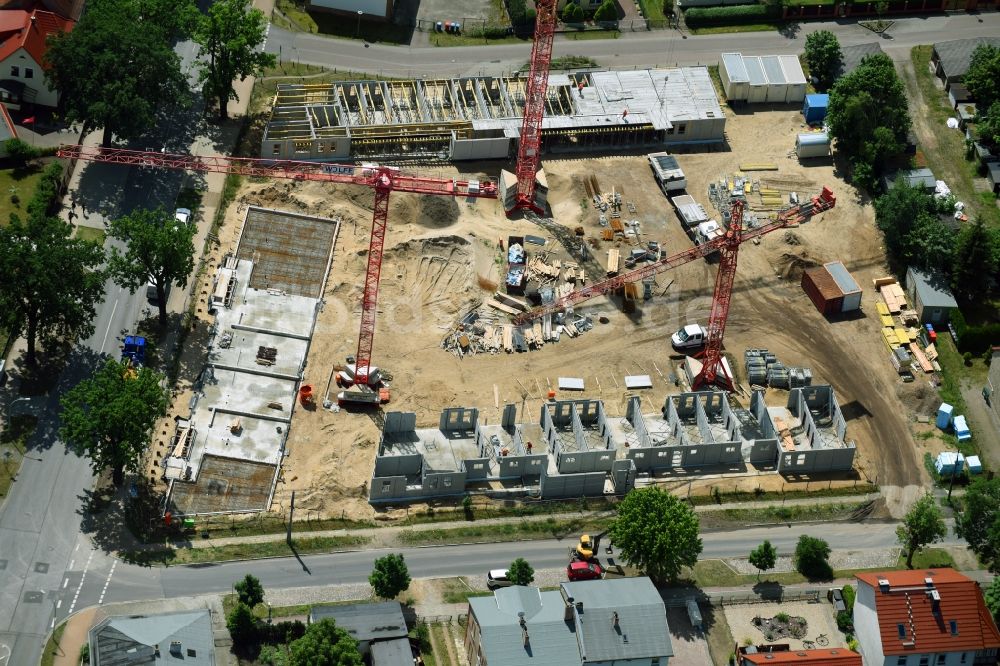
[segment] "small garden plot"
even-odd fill
[[[785,613],[779,613],[770,618],[755,616],[752,622],[753,626],[762,632],[766,641],[771,642],[786,638],[803,639],[807,632],[808,624],[805,618],[800,616],[791,616]]]

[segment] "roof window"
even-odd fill
[[[900,623],[897,626],[898,634],[901,639],[906,637],[906,628],[904,624]]]
[[[950,620],[949,623],[950,631],[952,636],[957,636],[959,632],[958,631],[957,620]]]

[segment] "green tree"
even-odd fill
[[[954,245],[951,266],[951,286],[956,293],[972,298],[982,294],[988,277],[994,276],[998,268],[996,261],[996,251],[992,246],[995,238],[986,227],[982,218],[977,217],[973,224],[965,226],[959,233]]]
[[[247,77],[257,75],[266,67],[273,67],[276,61],[275,55],[263,52],[260,48],[266,38],[267,20],[263,13],[243,0],[219,0],[211,5],[207,13],[203,16],[194,38],[200,47],[199,63],[200,67],[200,80],[210,98],[218,101],[220,120],[228,119],[228,101],[238,99],[234,85],[236,78],[243,82]]]
[[[907,248],[905,253],[906,263],[926,270],[933,270],[946,265],[951,261],[955,247],[955,235],[953,231],[940,221],[939,217],[928,214],[922,214],[909,234],[906,239]]]
[[[604,0],[594,13],[594,21],[599,22],[612,22],[618,20],[618,11],[614,0]]]
[[[564,23],[579,23],[585,20],[585,15],[581,6],[575,2],[571,1],[564,6],[561,16]]]
[[[168,391],[160,385],[164,377],[147,367],[133,368],[109,358],[91,377],[82,381],[66,393],[61,400],[62,407],[60,436],[80,455],[89,455],[95,473],[111,468],[115,485],[123,484],[125,471],[138,471],[142,455],[148,445],[150,433],[157,419],[165,415],[168,402]]]
[[[912,570],[912,560],[917,551],[932,543],[942,540],[948,533],[939,507],[933,496],[926,494],[915,503],[903,518],[902,524],[898,526],[896,532],[898,541],[907,552],[906,566]]]
[[[990,611],[996,624],[1000,625],[1000,576],[996,576],[992,581],[990,585],[986,588],[984,596],[987,607]]]
[[[630,491],[618,506],[617,515],[609,530],[610,539],[620,550],[625,561],[642,570],[655,581],[660,582],[677,580],[683,567],[693,567],[703,547],[699,534],[699,523],[697,517],[690,507],[671,494],[654,486]]]
[[[357,641],[352,638],[347,631],[337,626],[332,619],[326,618],[308,626],[303,636],[289,644],[289,666],[363,666],[363,660],[359,651]]]
[[[772,569],[775,565],[777,556],[776,550],[769,540],[765,540],[749,554],[749,563],[758,569],[757,579],[760,580],[760,576],[762,572]]]
[[[532,583],[534,579],[534,570],[528,562],[524,558],[518,557],[511,564],[508,569],[507,575],[512,584],[526,586]]]
[[[59,340],[68,341],[91,335],[94,329],[92,321],[104,291],[105,275],[102,268],[105,258],[102,248],[91,242],[71,238],[72,226],[57,218],[49,217],[42,212],[31,214],[25,223],[12,214],[9,226],[0,226],[0,309],[0,325],[12,334],[24,334],[27,345],[25,362],[32,367],[37,364],[37,348],[39,341],[46,345]]]
[[[1000,574],[1000,476],[990,479],[979,477],[968,486],[964,499],[964,509],[956,522],[956,529],[959,535],[967,541],[970,547],[978,556],[981,562],[994,574]]]
[[[226,625],[234,644],[241,647],[258,642],[259,636],[258,620],[254,616],[250,607],[242,603],[238,603],[226,617]]]
[[[828,562],[831,549],[825,540],[805,535],[801,535],[798,541],[794,555],[794,561],[797,571],[808,578],[813,579],[830,580],[833,576],[832,569]]]
[[[135,0],[128,2],[113,0],[89,0],[86,11],[72,31],[58,34],[49,41],[45,57],[45,77],[48,85],[58,92],[68,120],[82,123],[84,133],[104,128],[104,145],[110,145],[112,136],[128,139],[137,137],[154,126],[158,113],[163,109],[185,104],[189,98],[189,86],[181,70],[179,55],[173,50],[173,40],[187,33],[195,8],[192,0]]]
[[[988,109],[995,103],[1000,101],[1000,48],[991,45],[983,44],[975,49],[971,57],[968,70],[963,79],[964,84],[977,102],[978,108]]]
[[[411,581],[403,554],[389,554],[375,560],[373,570],[369,577],[369,581],[377,596],[386,599],[392,599],[408,588]]]
[[[827,121],[831,135],[836,139],[837,150],[850,157],[854,167],[866,165],[870,170],[864,179],[870,184],[879,176],[886,161],[902,147],[911,124],[904,87],[895,70],[891,60],[882,53],[864,58],[858,68],[837,80],[830,91]],[[887,128],[879,134],[875,132],[880,127]]]
[[[898,260],[904,260],[908,249],[908,237],[918,220],[931,214],[933,205],[933,199],[918,188],[911,187],[905,182],[901,181],[896,183],[884,194],[875,199],[876,224],[883,233],[888,253]]]
[[[244,578],[236,583],[234,587],[240,603],[244,604],[252,609],[264,601],[264,590],[258,578],[248,573]]]
[[[1000,102],[994,102],[985,113],[980,113],[976,125],[976,131],[980,140],[984,143],[993,146],[1000,144]]]
[[[804,51],[804,57],[811,75],[817,79],[817,89],[826,91],[833,83],[842,60],[842,52],[837,37],[829,30],[819,30],[808,35],[805,42]]]
[[[151,210],[138,209],[129,214],[112,221],[108,227],[109,235],[122,241],[126,246],[124,252],[116,248],[112,249],[109,265],[113,278],[117,283],[133,292],[148,282],[155,284],[157,292],[160,324],[165,325],[167,321],[166,300],[166,291],[171,283],[184,287],[194,268],[194,248],[193,239],[196,229],[192,220],[187,224],[177,221],[173,215],[161,209]]]

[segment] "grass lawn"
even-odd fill
[[[0,169],[0,225],[8,225],[11,213],[15,213],[24,219],[27,204],[33,195],[41,178],[43,170],[39,167],[17,167]]]
[[[485,45],[516,44],[527,43],[532,41],[528,38],[523,38],[516,35],[510,35],[497,38],[487,37],[471,34],[432,33],[430,40],[432,45],[442,47]]]
[[[0,477],[0,498],[5,497],[18,472],[25,451],[26,443],[34,431],[37,423],[37,418],[29,415],[17,415],[10,419],[9,423],[0,434]]]
[[[967,410],[961,391],[961,382],[965,379],[970,380],[974,386],[986,386],[989,368],[981,358],[973,358],[970,366],[966,365],[962,356],[958,351],[950,335],[939,335],[936,347],[939,353],[938,362],[941,367],[942,384],[939,389],[941,399],[954,407],[956,414],[966,414]],[[973,438],[960,443],[952,434],[938,433],[940,437],[950,442],[952,446],[957,446],[966,455],[978,455],[978,448],[974,443],[981,440],[977,425],[971,418],[968,422]]]
[[[663,11],[663,0],[638,0],[643,16],[647,19],[654,21],[665,21],[666,17]]]
[[[787,6],[791,7],[814,6],[823,6],[836,4],[835,0],[790,0]]]
[[[690,498],[690,502],[695,505],[736,503],[752,501],[773,501],[799,499],[814,499],[818,497],[838,497],[864,494],[878,492],[878,486],[865,482],[857,482],[852,486],[832,488],[823,488],[824,481],[814,481],[803,488],[802,483],[796,484],[803,489],[780,492],[721,492],[717,494],[705,495],[697,495]]]
[[[499,524],[474,524],[457,528],[399,532],[399,538],[402,544],[493,543],[529,539],[563,538],[573,535],[598,532],[606,528],[610,522],[610,517],[605,519],[593,518],[577,518],[566,520],[557,520],[552,518],[542,521]]]
[[[783,27],[784,23],[772,22],[764,22],[766,23],[747,24],[723,26],[710,26],[695,28],[689,28],[691,34],[696,35],[723,34],[749,32],[777,31]]]
[[[76,226],[74,234],[75,238],[92,242],[98,245],[103,246],[106,234],[104,230],[98,229],[93,227],[81,226]]]
[[[56,627],[46,644],[39,664],[41,666],[52,666],[56,657],[62,654],[59,648],[59,645],[66,626],[65,622]]]
[[[464,578],[458,577],[456,578],[448,578],[438,581],[441,587],[442,599],[445,603],[465,603],[469,597],[489,596],[493,594],[489,591],[477,590],[470,587],[466,582]]]
[[[618,39],[621,33],[617,30],[586,30],[575,32],[561,33],[567,40],[585,40],[608,39]]]
[[[834,504],[775,506],[756,508],[737,508],[699,513],[699,519],[702,527],[722,527],[752,524],[776,524],[841,519],[847,518],[864,504],[861,503],[838,503]]]
[[[236,560],[246,560],[330,552],[366,544],[370,539],[354,536],[337,536],[333,537],[314,537],[294,539],[292,548],[283,540],[258,543],[250,543],[211,547],[175,549],[171,548],[137,551],[123,551],[122,558],[126,562],[148,565],[192,564]]]

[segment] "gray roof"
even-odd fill
[[[398,638],[393,640],[374,642],[371,647],[371,652],[372,666],[412,666],[414,662],[413,655],[409,640],[405,638]]]
[[[848,46],[841,46],[841,62],[836,74],[837,78],[854,71],[865,57],[872,55],[884,53],[881,48],[879,43],[874,42]]]
[[[988,162],[986,166],[988,174],[988,178],[991,183],[995,184],[1000,183],[1000,162]]]
[[[668,630],[665,607],[659,592],[647,577],[561,583],[561,588],[579,605],[582,601],[582,609],[578,614],[579,622],[578,639],[582,639],[585,655],[584,662],[600,662],[629,659],[643,659],[672,656],[673,652]],[[618,627],[614,626],[614,613],[618,613]]]
[[[837,284],[841,291],[844,295],[860,292],[861,288],[853,277],[841,262],[831,262],[824,265]]]
[[[480,627],[480,647],[488,663],[506,666],[563,666],[580,663],[574,622],[564,620],[565,605],[561,593],[556,591],[542,592],[536,587],[511,586],[497,590],[493,597],[474,597],[469,599],[470,608]],[[518,612],[523,612],[528,640],[526,645],[519,621]]]
[[[146,616],[116,616],[105,619],[89,632],[91,666],[132,666],[136,664],[202,666],[214,666],[214,640],[209,610],[194,611]]]
[[[927,189],[934,189],[936,185],[936,180],[932,171],[928,167],[907,171],[899,171],[885,176],[884,181],[888,189],[894,186],[901,179],[911,187],[923,187]]]
[[[325,619],[333,619],[338,627],[345,629],[357,641],[374,641],[406,637],[407,628],[400,604],[396,602],[382,602],[380,603],[339,605],[329,606],[314,606],[310,611],[310,624]]]
[[[907,283],[914,288],[920,300],[924,307],[957,308],[958,306],[948,286],[947,282],[941,273],[924,271],[910,266],[907,272]]]
[[[943,73],[946,79],[959,78],[965,75],[968,69],[973,52],[980,44],[988,44],[1000,48],[1000,38],[988,37],[978,37],[974,38],[945,41],[934,44],[933,48],[941,67]]]

